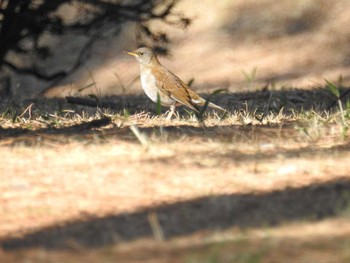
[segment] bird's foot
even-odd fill
[[[169,107],[171,108],[170,109],[167,114],[166,120],[170,121],[172,117],[175,113],[175,106],[173,105]]]

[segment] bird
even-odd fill
[[[142,47],[132,51],[125,51],[125,53],[135,57],[139,63],[140,67],[140,76],[142,88],[146,94],[153,102],[158,103],[159,99],[162,106],[170,107],[170,111],[167,117],[168,120],[170,120],[175,111],[176,106],[184,105],[197,113],[201,112],[199,107],[203,107],[206,103],[206,100],[200,96],[187,85],[177,76],[161,64],[152,49],[146,47]],[[209,102],[207,105],[212,108],[226,112],[226,110],[216,104]]]

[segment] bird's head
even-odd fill
[[[154,61],[157,61],[157,59],[153,51],[149,48],[145,47],[142,47],[130,52],[125,52],[126,54],[134,56],[139,62],[140,64],[144,65],[148,65]]]

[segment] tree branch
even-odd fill
[[[166,23],[175,25],[177,20],[181,23],[185,19],[178,14],[174,16],[178,19],[172,22],[166,18],[171,16],[174,17],[173,8],[181,0],[136,0],[132,1],[100,0],[49,0],[45,1],[27,0],[0,0],[0,67],[3,65],[20,74],[29,74],[33,76],[47,81],[58,80],[70,74],[80,67],[83,63],[90,55],[92,47],[96,40],[113,27],[113,30],[120,30],[121,24],[127,21],[134,21],[143,27],[141,33],[149,38],[153,43],[160,43],[164,45],[168,41],[165,33],[151,31],[147,23],[151,19],[161,20]],[[88,34],[92,35],[82,47],[74,63],[69,70],[64,70],[51,74],[42,73],[39,68],[35,67],[22,68],[7,60],[6,57],[9,51],[13,51],[20,55],[20,53],[27,53],[39,51],[44,51],[49,55],[49,50],[39,45],[40,37],[45,33],[50,33],[53,35],[59,35],[64,32],[70,32],[78,34]],[[69,4],[82,9],[81,16],[77,16],[74,21],[66,22],[57,11],[64,4]],[[32,45],[22,46],[24,41],[28,42]]]

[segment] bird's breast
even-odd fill
[[[140,75],[142,87],[147,96],[154,102],[157,102],[158,98],[158,93],[160,93],[161,104],[164,106],[170,106],[174,104],[174,100],[173,100],[168,96],[160,92],[157,86],[157,81],[156,77],[152,74],[151,68],[143,67],[141,67],[141,73]]]

